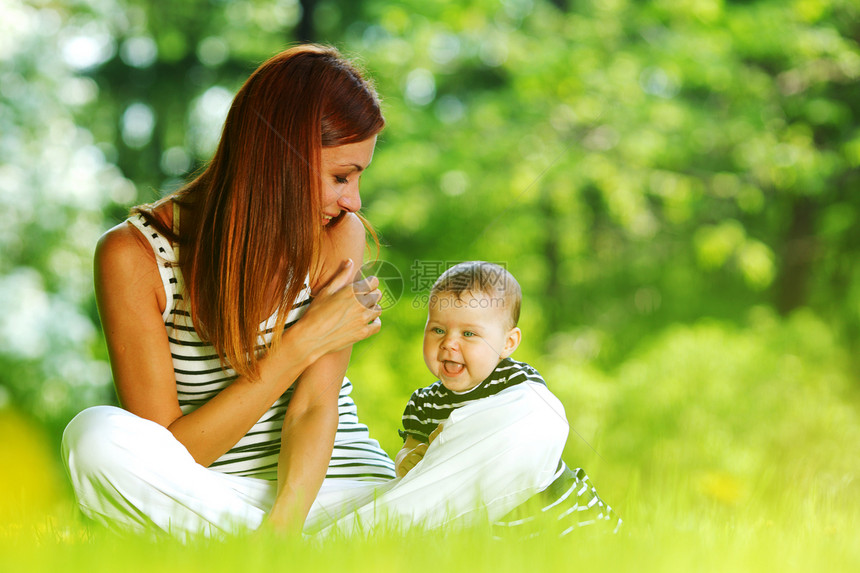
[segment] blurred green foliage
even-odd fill
[[[822,472],[826,491],[844,493],[857,467],[845,454],[857,440],[857,352],[860,341],[860,192],[860,7],[855,0],[623,0],[305,1],[0,0],[0,297],[6,311],[0,319],[0,408],[15,408],[48,426],[52,436],[82,407],[115,400],[91,290],[91,252],[100,233],[123,219],[129,206],[168,193],[203,165],[213,151],[231,95],[259,62],[296,40],[298,28],[358,59],[378,84],[388,124],[362,186],[365,213],[382,235],[381,257],[396,266],[406,288],[398,303],[383,314],[384,331],[356,347],[350,371],[362,416],[389,452],[396,451],[399,416],[412,388],[431,382],[421,360],[422,298],[437,273],[456,260],[483,259],[505,263],[524,286],[523,344],[516,357],[534,363],[564,401],[574,430],[567,453],[618,490],[684,474],[696,498],[730,504],[752,497],[778,467],[786,481],[806,472]]]

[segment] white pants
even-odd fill
[[[551,482],[569,431],[561,404],[543,385],[524,383],[454,411],[423,459],[405,478],[392,480],[325,479],[304,526],[306,532],[370,532],[383,525],[436,527],[449,522],[468,523],[477,519],[497,519]],[[70,422],[63,436],[63,453],[81,511],[99,523],[132,531],[162,530],[181,537],[197,534],[213,535],[257,528],[274,501],[277,482],[229,475],[200,466],[166,428],[115,407],[99,406],[85,410]]]

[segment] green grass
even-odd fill
[[[50,452],[40,454],[32,430],[21,419],[0,414],[0,457],[28,461],[0,471],[0,572],[117,571],[308,571],[517,571],[860,571],[860,455],[860,404],[852,359],[821,321],[804,312],[784,321],[763,312],[753,314],[745,328],[707,322],[673,328],[650,339],[633,357],[610,372],[554,356],[543,357],[537,364],[565,405],[573,429],[564,458],[570,465],[584,467],[601,495],[625,520],[618,535],[584,527],[561,539],[547,536],[525,541],[497,540],[484,528],[343,539],[321,543],[280,538],[264,533],[182,543],[175,540],[126,537],[85,526],[78,517]],[[373,417],[373,408],[361,410],[375,434],[391,429]]]
[[[523,541],[497,541],[481,528],[462,531],[425,532],[407,536],[381,535],[368,539],[343,539],[320,544],[265,534],[255,534],[216,540],[201,539],[182,544],[176,540],[118,536],[105,530],[87,528],[74,517],[70,506],[30,524],[6,530],[0,536],[0,568],[4,571],[135,571],[196,571],[313,570],[336,571],[346,567],[354,571],[496,571],[500,572],[589,570],[616,571],[849,571],[860,565],[857,512],[809,486],[782,492],[783,502],[777,506],[759,503],[730,506],[720,503],[691,503],[672,488],[663,491],[639,489],[638,500],[629,499],[623,528],[617,535],[583,528],[564,538],[540,538]],[[681,489],[691,484],[675,483]]]

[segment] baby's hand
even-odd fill
[[[418,445],[404,454],[399,461],[397,468],[397,477],[403,477],[412,469],[422,460],[428,448],[429,444],[425,443],[419,443]]]
[[[417,465],[423,458],[426,453],[429,446],[442,430],[443,425],[439,424],[435,430],[429,435],[427,443],[421,442],[412,436],[408,435],[403,447],[395,457],[396,477],[403,477]]]

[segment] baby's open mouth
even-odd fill
[[[455,376],[461,373],[464,369],[464,364],[446,360],[442,363],[445,374],[449,376]]]

